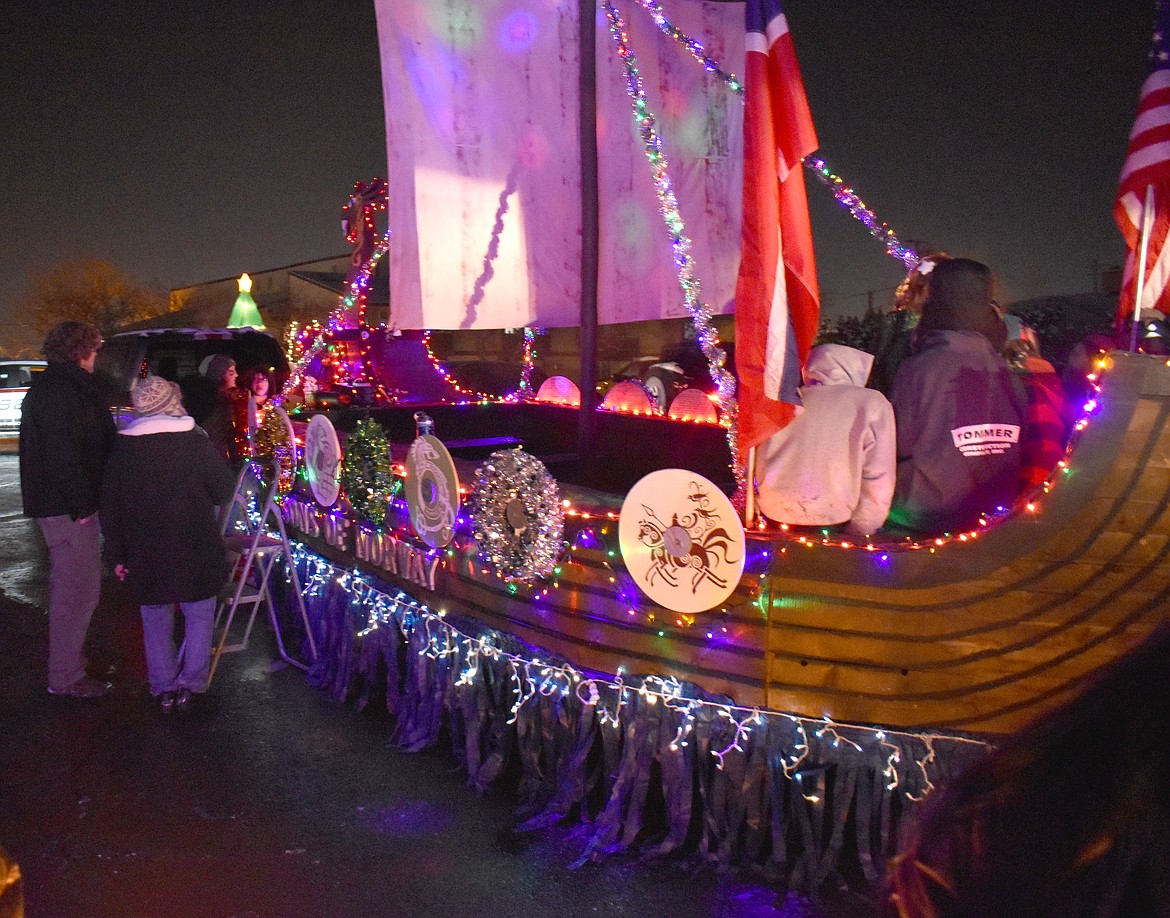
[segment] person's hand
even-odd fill
[[[82,525],[85,525],[91,522],[96,518],[97,514],[95,513],[80,519],[79,518],[78,523]]]
[[[124,564],[120,564],[115,565],[114,570],[115,575],[119,581],[125,581],[128,571]]]

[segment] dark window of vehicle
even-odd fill
[[[0,366],[0,388],[22,388],[30,385],[34,369],[39,372],[43,367],[31,367],[16,365]]]

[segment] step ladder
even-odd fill
[[[280,471],[277,460],[264,458],[248,460],[241,469],[231,503],[223,509],[222,532],[229,560],[232,564],[232,577],[220,595],[216,610],[215,629],[219,636],[212,655],[208,679],[209,687],[222,654],[246,650],[260,607],[265,606],[281,658],[293,666],[307,671],[309,664],[291,656],[285,646],[272,596],[270,583],[274,570],[279,570],[279,562],[283,559],[295,605],[305,629],[311,663],[317,659],[317,648],[307,613],[286,529],[276,500]],[[237,612],[248,614],[242,635],[232,644],[228,640]],[[251,498],[254,493],[259,506],[253,510]]]

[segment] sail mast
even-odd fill
[[[599,242],[599,214],[596,77],[596,8],[594,0],[579,0],[579,132],[581,175],[581,296],[579,331],[580,391],[581,399],[578,435],[578,454],[583,465],[594,454],[597,360]]]

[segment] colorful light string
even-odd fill
[[[727,429],[731,455],[737,457],[738,427],[736,420],[735,379],[725,366],[726,353],[720,346],[718,334],[711,321],[712,313],[709,306],[701,301],[701,288],[691,253],[691,241],[686,234],[661,140],[656,128],[656,119],[648,104],[636,57],[629,46],[626,25],[615,5],[609,0],[603,0],[603,6],[618,55],[625,71],[627,92],[630,97],[635,125],[643,142],[662,216],[669,236],[680,286],[695,328],[695,339],[707,360],[712,378],[716,386],[716,402],[721,418]],[[745,474],[741,463],[734,461],[733,466],[740,492],[746,488]]]
[[[875,238],[882,243],[890,256],[902,262],[907,269],[918,263],[919,254],[902,244],[893,230],[863,203],[859,195],[818,156],[810,156],[803,160],[805,167],[815,175],[821,183],[831,191],[839,204],[864,225]],[[699,63],[725,85],[742,100],[745,92],[744,84],[734,74],[723,70],[717,61],[708,55],[703,44],[672,24],[667,18],[657,0],[637,0],[640,6],[648,12],[661,32],[681,46]]]
[[[940,740],[990,750],[990,744],[973,738],[933,733],[919,733],[846,723],[695,697],[687,694],[682,683],[673,677],[645,676],[631,682],[620,672],[611,676],[588,674],[566,662],[543,659],[536,648],[526,653],[505,650],[495,644],[493,633],[473,635],[453,625],[445,610],[434,610],[402,589],[390,595],[358,569],[344,570],[294,541],[292,561],[307,573],[301,578],[303,597],[319,596],[330,583],[345,589],[362,625],[355,635],[360,638],[383,627],[392,627],[405,638],[422,637],[419,655],[434,660],[452,658],[462,662],[455,685],[467,685],[481,676],[480,657],[504,662],[509,668],[513,694],[508,723],[513,723],[523,707],[537,698],[568,694],[595,708],[601,721],[619,729],[622,725],[622,710],[630,693],[635,693],[651,704],[661,704],[679,718],[671,744],[676,748],[684,745],[702,711],[729,723],[730,740],[723,747],[708,750],[720,771],[731,752],[742,752],[754,726],[763,724],[766,718],[782,718],[797,732],[796,757],[781,764],[790,779],[797,776],[814,738],[824,747],[847,746],[860,753],[866,746],[879,751],[890,791],[911,780],[908,771],[920,773],[927,787],[932,786],[930,767],[935,761],[934,743]],[[894,737],[922,745],[926,754],[909,765],[902,762],[899,749],[889,741]],[[600,704],[601,688],[609,688],[619,701],[612,710]],[[908,799],[920,799],[907,791]]]

